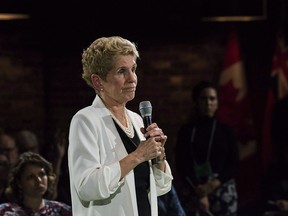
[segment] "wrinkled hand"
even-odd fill
[[[165,155],[165,151],[164,146],[167,140],[167,136],[163,133],[162,129],[158,127],[157,123],[153,123],[147,127],[146,130],[143,128],[141,128],[141,132],[143,133],[146,138],[146,140],[145,141],[141,141],[137,149],[136,150],[139,154],[143,156],[143,161],[145,161],[150,160],[159,156],[161,160]]]
[[[157,142],[155,138],[151,137],[153,138],[149,138],[145,141],[141,141],[138,147],[138,148],[134,151],[138,153],[139,157],[142,162],[150,160],[161,155],[162,153],[162,146],[161,142]]]

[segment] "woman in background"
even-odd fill
[[[238,169],[239,163],[238,147],[234,135],[233,130],[228,126],[220,122],[215,118],[215,114],[218,108],[218,97],[216,88],[211,82],[201,81],[192,89],[192,99],[194,103],[194,110],[192,110],[192,115],[188,122],[180,128],[176,146],[176,169],[180,179],[182,189],[179,191],[184,199],[183,201],[187,208],[194,207],[191,211],[187,210],[187,215],[194,215],[235,216],[237,212],[237,191],[234,177]]]
[[[56,201],[45,199],[45,197],[54,192],[54,182],[56,177],[53,171],[51,163],[46,160],[37,153],[30,152],[22,153],[18,161],[11,170],[11,178],[9,182],[9,186],[6,190],[6,194],[10,202],[7,202],[0,205],[0,215],[31,216],[41,215],[46,216],[71,216],[72,214],[71,207],[64,203]]]

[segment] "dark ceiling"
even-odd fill
[[[267,18],[266,22],[275,22],[272,20],[286,19],[285,6],[285,0],[190,0],[167,1],[161,0],[129,1],[113,1],[109,0],[101,1],[67,1],[53,0],[49,1],[33,0],[0,0],[0,10],[5,10],[9,12],[24,12],[30,14],[31,19],[24,21],[4,22],[0,22],[1,26],[18,31],[30,31],[32,40],[43,40],[52,45],[60,45],[65,40],[68,47],[71,42],[78,43],[81,48],[84,43],[91,42],[94,38],[99,36],[116,35],[116,34],[139,40],[154,39],[161,40],[168,39],[181,40],[190,39],[199,35],[208,24],[202,21],[202,17],[213,16],[237,16],[241,15],[262,16],[267,12]],[[263,11],[263,3],[267,1],[267,11]]]

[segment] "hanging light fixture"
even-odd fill
[[[19,20],[28,19],[30,18],[29,11],[31,6],[32,0],[0,0],[0,20]]]
[[[202,21],[207,22],[243,22],[258,21],[262,21],[267,19],[267,0],[258,0],[256,6],[257,4],[257,9],[258,13],[254,12],[256,14],[250,14],[246,12],[241,12],[241,8],[240,6],[247,8],[249,8],[251,1],[234,0],[234,1],[227,1],[226,0],[227,4],[222,5],[223,7],[227,6],[227,12],[221,12],[224,14],[219,14],[215,15],[207,16],[202,17]],[[212,8],[213,13],[216,9],[212,7]],[[212,4],[217,4],[217,0],[216,2],[212,1],[214,3]],[[230,3],[229,5],[228,2]]]
[[[27,14],[23,14],[13,13],[0,13],[0,20],[17,20],[28,19],[31,17]]]

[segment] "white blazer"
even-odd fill
[[[71,121],[69,135],[68,160],[73,215],[78,216],[137,216],[138,214],[133,170],[130,172],[120,181],[120,175],[121,173],[119,161],[128,154],[115,126],[109,111],[104,105],[100,97],[96,95],[92,105],[78,111],[73,117]],[[150,164],[150,187],[149,198],[151,206],[151,216],[158,216],[157,197],[166,193],[170,190],[173,177],[169,165],[166,160],[166,171],[165,173]],[[143,121],[140,114],[127,110],[133,124],[141,141],[146,139],[139,129],[143,126]]]

